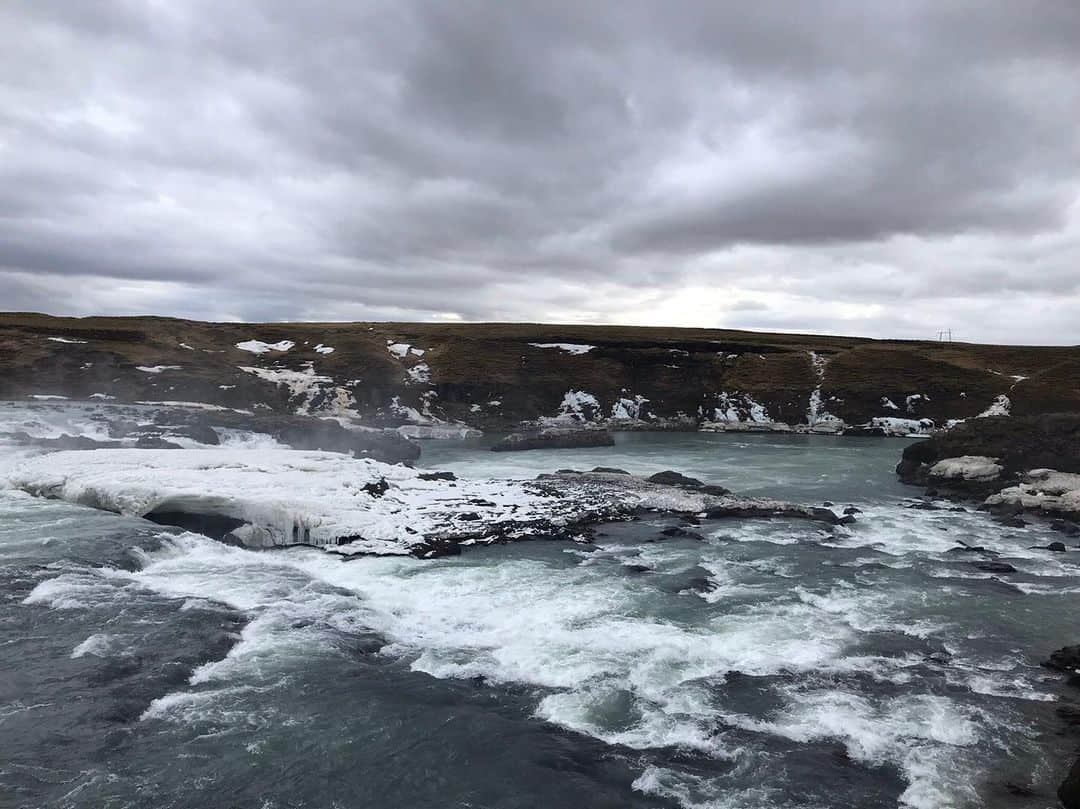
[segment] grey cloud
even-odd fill
[[[940,298],[993,340],[1080,341],[1080,325],[1047,313],[1068,308],[1080,285],[1080,138],[1073,119],[1080,104],[1080,8],[1057,2],[850,4],[820,1],[796,4],[517,2],[212,2],[76,4],[45,0],[0,7],[0,29],[11,44],[0,57],[0,276],[8,306],[85,314],[87,305],[115,311],[258,319],[310,317],[580,319],[641,322],[692,285],[716,290],[715,315],[693,324],[868,332],[935,330]],[[985,306],[1013,306],[1017,292],[1032,296],[1030,324],[1002,317],[992,331]],[[859,314],[899,302],[925,309],[924,315]],[[69,278],[98,287],[93,296],[72,296]]]

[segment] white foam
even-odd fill
[[[106,633],[95,633],[76,646],[70,657],[74,659],[86,656],[107,657],[120,640],[117,636]]]
[[[984,737],[975,713],[944,697],[929,695],[904,696],[873,702],[861,696],[841,691],[802,691],[797,688],[788,688],[789,704],[770,719],[762,720],[736,715],[725,717],[729,723],[749,730],[772,733],[802,743],[835,739],[843,742],[851,759],[873,766],[892,764],[900,768],[909,782],[900,798],[901,804],[919,809],[938,809],[964,801],[977,801],[977,794],[959,763],[963,749],[976,746]]]

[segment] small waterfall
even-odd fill
[[[809,354],[812,368],[817,378],[817,385],[811,393],[809,399],[807,413],[807,423],[811,431],[830,432],[835,432],[843,427],[843,421],[837,417],[827,412],[824,406],[822,390],[828,359],[811,350]]]

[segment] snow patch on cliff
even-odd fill
[[[529,343],[529,345],[537,348],[558,350],[573,355],[583,355],[593,350],[596,347],[592,345],[569,343]]]
[[[282,352],[286,352],[295,346],[295,342],[288,340],[284,340],[272,344],[257,340],[250,340],[234,344],[236,348],[250,353],[262,355],[271,351]]]
[[[1001,394],[996,397],[989,407],[978,415],[978,418],[998,416],[1009,416],[1011,413],[1011,401],[1007,395]]]

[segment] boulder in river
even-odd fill
[[[1050,669],[1066,673],[1073,673],[1080,669],[1080,645],[1073,645],[1060,648],[1051,654],[1048,660],[1043,662],[1043,666]]]

